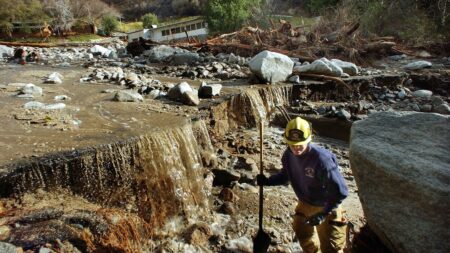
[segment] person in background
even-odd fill
[[[321,252],[325,253],[342,252],[346,241],[346,229],[347,223],[343,217],[343,212],[340,204],[348,195],[348,188],[338,168],[336,156],[328,150],[311,143],[312,137],[312,128],[310,122],[298,117],[288,122],[284,134],[284,141],[288,146],[281,159],[283,167],[279,173],[268,178],[264,175],[257,175],[257,184],[269,186],[280,185],[290,183],[298,199],[293,222],[293,228],[304,253]],[[313,239],[317,229],[320,244]]]

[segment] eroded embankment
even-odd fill
[[[69,152],[50,154],[43,157],[35,158],[3,166],[0,171],[0,192],[2,197],[19,196],[37,189],[52,190],[60,188],[66,189],[91,201],[106,206],[112,206],[121,207],[136,213],[153,227],[160,227],[168,217],[180,214],[189,216],[197,214],[198,208],[208,208],[206,197],[209,191],[204,183],[204,177],[205,171],[202,165],[201,151],[213,150],[203,120],[192,123],[185,121],[180,126],[146,134],[118,142]]]

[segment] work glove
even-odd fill
[[[263,174],[258,174],[256,177],[257,185],[261,186],[266,185],[268,185],[269,181],[269,179]]]
[[[307,218],[307,221],[305,223],[312,226],[316,226],[321,224],[326,218],[327,214],[323,212],[320,212],[316,214],[311,216],[312,217]]]

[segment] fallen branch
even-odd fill
[[[352,91],[352,88],[341,79],[337,77],[328,76],[324,75],[316,74],[303,73],[299,73],[294,71],[293,74],[299,75],[301,77],[308,77],[313,78],[321,80],[319,81],[326,80],[333,81],[344,86],[345,87],[349,90]]]

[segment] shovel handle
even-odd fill
[[[259,230],[262,230],[263,218],[263,185],[260,185],[259,194]],[[263,131],[264,125],[262,119],[260,122],[260,174],[263,175]]]

